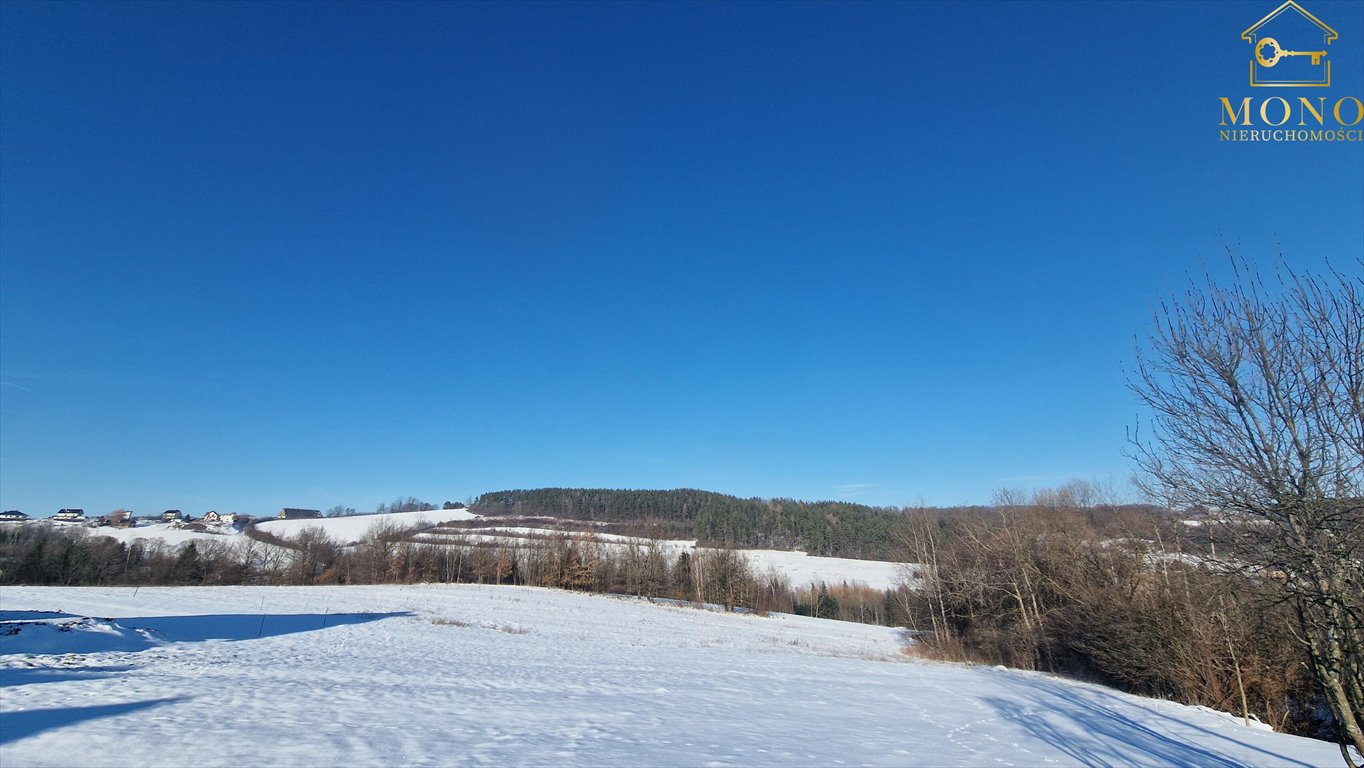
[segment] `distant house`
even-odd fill
[[[238,516],[233,513],[220,513],[212,510],[204,515],[203,522],[207,523],[226,524],[233,524],[236,520]]]
[[[276,518],[283,520],[301,519],[318,519],[323,517],[321,510],[311,509],[283,508]]]
[[[180,510],[165,510],[162,514],[160,519],[165,522],[174,522],[182,520],[184,517]]]
[[[57,521],[74,522],[80,522],[86,520],[83,509],[62,508],[52,519]]]
[[[0,522],[19,522],[26,521],[30,519],[28,515],[18,510],[11,510],[0,513]]]

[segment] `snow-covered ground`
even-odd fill
[[[269,520],[257,524],[257,529],[287,538],[295,536],[306,528],[320,526],[331,538],[344,543],[351,543],[359,540],[377,523],[407,527],[420,527],[449,521],[473,519],[477,516],[463,509],[363,515],[314,519],[284,520]]]
[[[181,527],[171,523],[154,523],[127,528],[102,527],[88,530],[91,536],[107,536],[125,543],[130,543],[136,540],[162,539],[169,546],[177,547],[192,541],[221,541],[228,540],[240,534],[230,526],[224,526],[211,531],[197,531]]]
[[[1070,765],[1327,766],[1341,760],[1335,745],[1249,728],[1229,716],[1030,673],[916,661],[902,653],[904,634],[888,628],[779,615],[764,618],[532,588],[443,585],[438,586],[119,588],[5,587],[0,600],[0,766],[126,765],[378,765],[945,766]]]
[[[740,550],[758,573],[766,572],[769,568],[786,577],[793,588],[811,587],[819,583],[835,584],[846,583],[884,590],[893,588],[903,580],[902,573],[905,567],[900,564],[880,561],[811,556],[799,551]]]
[[[846,583],[884,590],[893,588],[903,581],[904,566],[900,563],[842,558],[811,556],[801,551],[752,549],[737,550],[745,557],[754,571],[760,575],[772,571],[785,577],[793,589],[809,588],[821,583],[833,585]],[[607,548],[649,544],[648,539],[611,534],[561,531],[519,526],[498,526],[489,528],[445,529],[417,538],[421,541],[448,541],[452,538],[462,538],[466,541],[503,543],[514,546],[521,542],[530,545],[543,541],[543,537],[569,536],[587,541],[593,541]],[[657,540],[658,544],[669,557],[675,557],[682,551],[696,551],[696,540]]]

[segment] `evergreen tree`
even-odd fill
[[[825,585],[821,583],[816,601],[815,612],[815,616],[819,618],[832,619],[837,618],[839,608],[839,604],[836,598],[829,593]]]
[[[178,556],[172,570],[172,578],[175,583],[186,584],[201,584],[204,579],[204,568],[199,556],[196,544],[191,540],[182,550]]]
[[[16,570],[15,582],[22,584],[48,584],[44,560],[44,541],[40,539],[29,546],[21,562]]]
[[[695,584],[691,556],[685,549],[679,554],[673,570],[672,582],[675,588],[675,593],[678,599],[691,600],[695,598]]]

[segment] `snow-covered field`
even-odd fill
[[[1070,765],[1327,766],[1341,760],[1334,745],[1245,727],[1234,717],[1029,673],[915,661],[902,654],[903,634],[887,628],[778,615],[766,618],[531,588],[442,585],[438,586],[119,588],[6,587],[0,595],[0,762],[6,768],[46,765],[534,765],[601,766]]]
[[[802,551],[751,549],[735,550],[743,555],[756,573],[763,574],[772,571],[786,578],[793,589],[809,588],[822,583],[832,585],[845,583],[883,590],[892,589],[904,580],[904,564],[883,561],[811,556]],[[495,542],[514,546],[519,543],[532,544],[541,540],[535,537],[551,537],[567,535],[596,542],[606,548],[623,547],[633,543],[641,545],[649,543],[648,539],[601,533],[564,533],[556,530],[514,526],[500,526],[491,528],[461,529],[443,529],[435,535],[417,536],[420,541],[448,541],[452,535],[470,541]],[[656,540],[667,555],[674,558],[682,551],[696,551],[696,540]]]
[[[902,564],[888,562],[811,556],[799,551],[745,549],[740,551],[759,575],[772,570],[786,578],[793,589],[810,588],[818,584],[858,584],[876,589],[891,589],[902,581]],[[423,528],[445,522],[476,519],[481,517],[466,510],[432,510],[428,511],[295,520],[268,520],[256,524],[260,530],[286,538],[294,537],[309,527],[321,528],[331,538],[343,544],[351,544],[361,539],[376,524]],[[90,535],[109,536],[126,543],[139,539],[161,539],[176,548],[190,541],[232,542],[243,534],[228,526],[209,531],[196,531],[165,522],[125,529],[106,527],[90,530]],[[543,538],[566,535],[560,530],[520,526],[498,526],[493,528],[441,529],[431,534],[417,536],[419,541],[448,541],[452,535],[471,541],[495,541],[513,544],[537,541]],[[623,546],[630,542],[644,543],[648,540],[604,533],[575,533],[567,535],[590,538],[606,546]],[[694,550],[697,542],[689,540],[661,540],[660,544],[673,557],[684,550]],[[35,521],[18,525],[50,525],[49,521]]]
[[[225,526],[213,532],[195,530],[179,527],[172,523],[155,523],[128,528],[103,527],[89,530],[90,535],[110,537],[127,544],[137,540],[161,539],[173,548],[192,541],[226,541],[241,534],[229,526]]]
[[[892,589],[903,580],[901,564],[880,561],[811,556],[799,551],[755,550],[740,550],[757,572],[763,573],[770,569],[786,577],[793,588],[811,587],[819,583],[836,584],[845,582],[882,590]]]
[[[457,510],[437,510],[376,515],[360,515],[319,519],[273,520],[258,523],[257,528],[275,535],[287,538],[295,536],[308,527],[320,527],[332,538],[343,543],[352,543],[362,538],[371,527],[378,523],[406,527],[422,527],[448,521],[473,519],[477,516],[463,509]]]

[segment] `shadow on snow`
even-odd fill
[[[1251,764],[1270,764],[1311,768],[1308,764],[1146,707],[1138,709],[1128,700],[1101,691],[1030,675],[1027,681],[1009,680],[1019,693],[1017,698],[983,698],[983,702],[994,707],[1007,719],[1018,724],[1032,735],[1088,766],[1123,766],[1137,764],[1197,765],[1212,768],[1241,768],[1247,752],[1254,753]],[[1225,743],[1226,752],[1236,754],[1239,760],[1209,749],[1219,741]],[[1191,731],[1196,733],[1205,746],[1192,745],[1187,739]]]
[[[114,620],[123,627],[149,630],[159,639],[171,642],[195,642],[211,640],[237,641],[271,637],[318,630],[338,626],[363,624],[390,618],[415,615],[409,611],[381,613],[265,614],[238,614],[138,617],[119,618]]]
[[[0,622],[9,621],[29,621],[68,618],[79,618],[79,615],[56,611],[7,610],[0,610]]]
[[[178,702],[188,697],[172,697],[129,703],[7,712],[0,722],[0,745],[38,734],[53,729],[97,719],[127,714]]]
[[[9,621],[0,625],[0,654],[56,655],[73,653],[138,652],[170,642],[239,641],[274,637],[347,625],[363,624],[390,618],[415,615],[409,611],[379,613],[235,614],[129,617],[102,619],[87,617],[53,620],[54,614],[47,614],[44,621]],[[37,677],[24,682],[38,682]]]

